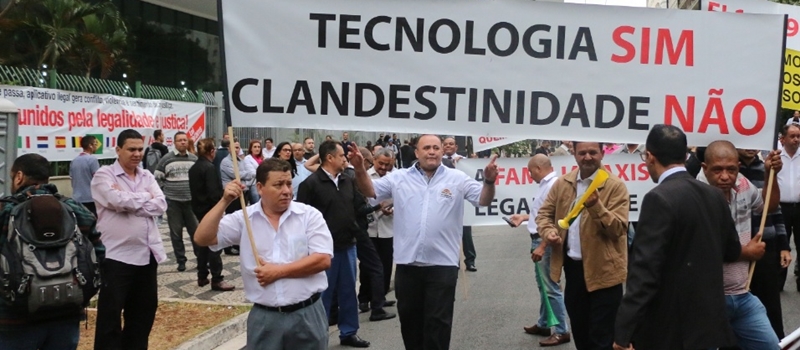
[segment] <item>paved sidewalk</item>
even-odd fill
[[[235,291],[227,292],[212,291],[210,285],[201,288],[197,286],[197,279],[196,260],[188,234],[185,228],[183,234],[187,260],[186,271],[178,272],[169,232],[166,216],[165,216],[159,229],[161,233],[163,244],[169,259],[158,266],[158,296],[160,300],[179,299],[183,301],[190,301],[195,300],[212,302],[226,305],[247,303],[244,294],[243,283],[241,277],[238,256],[228,256],[222,253],[223,267],[223,275],[226,281],[236,287]]]

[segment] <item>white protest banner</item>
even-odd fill
[[[761,149],[771,147],[779,93],[785,15],[729,15],[697,11],[665,11],[656,9],[552,3],[539,1],[481,0],[450,1],[300,0],[223,0],[222,10],[227,81],[233,126],[291,127],[468,135],[492,135],[538,139],[570,139],[642,143],[652,125],[663,123],[681,126],[692,145],[704,145],[719,139],[731,140],[739,147]]]
[[[480,226],[499,225],[506,224],[501,218],[517,214],[529,214],[538,186],[531,177],[527,169],[528,158],[498,158],[497,163],[499,172],[496,184],[496,191],[495,198],[490,206],[476,208],[471,205],[465,205],[464,218],[464,225]],[[605,156],[603,162],[605,169],[625,182],[630,195],[630,208],[629,221],[637,221],[641,202],[645,194],[655,186],[647,170],[646,166],[639,155],[617,154]],[[482,173],[487,163],[487,159],[463,159],[457,163],[457,168],[479,181],[483,181]],[[552,165],[558,176],[564,175],[577,167],[574,157],[560,156],[551,158]]]
[[[512,138],[504,137],[478,136],[472,136],[473,144],[473,151],[477,153],[478,152],[505,145],[521,141],[527,138],[515,137],[510,137]]]
[[[130,98],[111,95],[17,86],[0,85],[2,96],[15,104],[19,110],[18,118],[19,130],[17,144],[18,154],[39,153],[51,161],[70,161],[81,152],[80,140],[83,136],[90,135],[97,137],[99,147],[95,155],[99,158],[115,158],[116,137],[124,129],[135,129],[143,135],[146,145],[152,143],[153,130],[160,129],[165,133],[167,147],[171,146],[173,135],[181,130],[196,142],[205,136],[205,108],[204,104],[171,101]]]

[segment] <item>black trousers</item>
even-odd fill
[[[94,350],[141,349],[147,349],[149,336],[154,320],[158,305],[157,292],[157,263],[151,253],[149,264],[144,266],[136,266],[106,258],[101,266],[102,272],[102,285],[99,295]],[[124,309],[124,329],[121,321]]]
[[[756,264],[751,285],[751,291],[762,303],[766,309],[768,318],[772,327],[780,340],[785,336],[783,324],[779,282],[781,276],[780,255],[775,239],[763,240],[766,244],[765,254],[760,261]]]
[[[564,293],[565,304],[571,323],[572,333],[576,348],[580,350],[611,350],[613,346],[614,329],[616,314],[622,298],[623,290],[622,284],[611,287],[590,292],[586,288],[583,265],[582,261],[575,261],[568,257],[565,250],[564,261],[564,271],[566,283]]]
[[[397,308],[401,325],[401,331],[404,345],[407,350],[442,350],[449,349],[456,288],[458,275],[458,266],[434,266],[424,267],[404,265],[397,265],[395,291],[397,298]]]
[[[383,268],[383,281],[384,291],[388,293],[391,286],[391,279],[393,271],[393,238],[370,238],[380,258]]]
[[[464,263],[469,266],[475,264],[476,252],[473,240],[472,233],[472,226],[464,226],[463,229],[462,242],[465,260],[464,259]]]
[[[780,205],[788,238],[791,243],[792,236],[794,235],[795,246],[800,248],[800,203],[785,203],[781,202]],[[782,270],[779,282],[778,283],[782,290],[787,278],[788,268]],[[797,275],[797,269],[800,264],[795,264],[795,275]],[[800,258],[800,253],[798,253],[796,257]]]
[[[195,244],[193,234],[190,236],[194,253],[197,259],[198,279],[204,279],[208,278],[210,272],[212,283],[220,283],[223,279],[222,273],[223,265],[221,257],[221,251],[214,252],[208,247],[199,246]],[[198,222],[202,220],[206,213],[195,212]]]
[[[385,296],[386,292],[383,286],[383,267],[377,251],[372,242],[368,237],[357,239],[356,247],[357,257],[359,261],[360,277],[361,283],[358,294],[358,299],[359,303],[363,303],[370,302],[371,310],[378,310],[382,309],[385,302]]]

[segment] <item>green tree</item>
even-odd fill
[[[107,0],[97,3],[88,3],[81,0],[14,0],[0,12],[0,64],[19,66],[38,69],[46,65],[48,69],[58,69],[62,72],[89,75],[98,68],[101,75],[107,76],[121,57],[126,45],[127,29],[115,6]]]

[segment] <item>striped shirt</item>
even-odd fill
[[[197,160],[197,156],[188,152],[182,156],[177,150],[168,153],[160,159],[154,174],[157,181],[167,199],[176,201],[187,202],[191,202],[191,193],[189,183],[189,170]]]
[[[739,237],[742,246],[746,245],[752,238],[752,216],[754,212],[762,212],[764,204],[760,190],[746,178],[742,174],[738,174],[735,184],[731,190],[729,205]],[[749,261],[738,261],[736,262],[723,264],[723,278],[725,295],[738,295],[747,293],[746,282],[748,278],[749,266]],[[697,177],[700,182],[708,183],[708,182],[703,172],[700,172]]]
[[[778,251],[791,250],[789,243],[782,213],[779,206],[777,209],[769,213],[765,221],[765,225],[763,233],[763,240],[767,241],[767,245],[775,244]],[[760,159],[756,158],[748,166],[743,159],[740,159],[740,173],[760,189],[764,188],[766,174],[765,163]],[[752,212],[752,233],[756,234],[758,231],[763,211]]]

